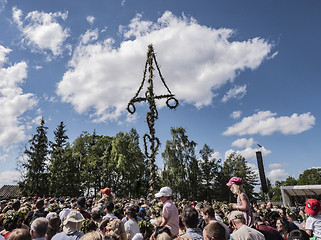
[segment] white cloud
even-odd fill
[[[0,186],[5,185],[16,185],[16,181],[18,181],[20,177],[20,173],[16,171],[3,171],[5,172],[0,172]]]
[[[231,118],[236,119],[240,118],[240,117],[242,113],[242,111],[233,111],[230,115]]]
[[[84,34],[81,36],[81,42],[82,44],[86,44],[90,42],[94,41],[98,39],[98,29],[94,29],[96,30],[89,30]]]
[[[274,164],[270,164],[267,166],[271,169],[279,169],[283,167],[284,165],[285,164],[275,163]]]
[[[39,70],[43,68],[42,66],[36,65],[34,68],[37,70]]]
[[[20,62],[6,68],[4,66],[6,59],[6,54],[12,51],[0,45],[0,109],[1,107],[0,116],[0,147],[5,148],[12,144],[25,140],[25,127],[22,123],[20,117],[27,111],[33,108],[37,104],[37,100],[33,94],[29,93],[24,94],[22,90],[23,89],[18,86],[23,83],[25,78],[27,77],[27,66],[26,62]]]
[[[242,42],[230,42],[229,38],[234,32],[230,29],[214,29],[198,24],[195,20],[184,17],[178,18],[168,11],[161,16],[156,23],[141,20],[142,16],[138,15],[130,22],[129,26],[119,28],[125,39],[119,47],[115,47],[113,38],[89,44],[82,43],[75,49],[72,59],[69,63],[69,69],[64,75],[58,86],[57,92],[61,97],[63,101],[71,103],[78,113],[86,113],[91,112],[91,117],[98,121],[117,119],[124,113],[128,102],[135,94],[141,82],[143,69],[146,59],[147,46],[153,43],[159,64],[162,66],[162,73],[170,89],[182,103],[189,103],[199,107],[211,104],[216,90],[228,82],[233,80],[244,69],[256,69],[268,55],[271,51],[272,45],[260,38],[249,39]],[[161,85],[161,81],[156,76],[155,83],[156,94],[166,94],[166,89]]]
[[[87,16],[87,18],[86,18],[89,23],[92,24],[93,24],[94,20],[95,22],[95,17],[91,16]]]
[[[238,99],[239,99],[243,98],[246,93],[246,85],[242,85],[244,86],[236,86],[228,91],[223,97],[221,100],[223,103],[224,101],[224,103],[233,98]]]
[[[262,155],[262,157],[264,157],[270,154],[271,152],[272,151],[264,148],[265,147],[259,148],[246,147],[245,149],[241,150],[236,150],[231,149],[227,151],[226,150],[225,156],[225,160],[231,153],[235,152],[237,154],[241,155],[247,160],[255,160],[256,158],[256,153],[257,151],[261,151]]]
[[[272,180],[270,181],[273,182],[278,181],[282,181],[286,179],[289,175],[284,169],[273,169],[272,171],[267,174],[268,179]]]
[[[15,7],[13,9],[13,18],[14,22],[18,25],[19,30],[22,32],[24,39],[28,45],[37,49],[46,50],[50,50],[55,57],[61,54],[63,50],[63,43],[68,36],[68,29],[64,29],[57,21],[60,17],[62,20],[66,20],[68,16],[68,13],[57,12],[55,13],[47,13],[35,11],[28,13],[26,17],[22,20],[23,12]]]
[[[221,159],[221,154],[219,152],[215,152],[211,155],[212,159],[218,159],[216,160]]]
[[[301,114],[299,115],[295,113],[290,117],[286,116],[276,117],[276,113],[273,113],[269,111],[261,111],[249,117],[244,117],[241,121],[229,127],[222,135],[242,135],[251,134],[270,135],[275,132],[280,132],[286,135],[291,134],[297,134],[312,128],[315,123],[315,118],[310,112]]]
[[[245,139],[247,138],[243,138],[235,140],[232,144],[232,146],[240,148],[247,147],[251,147],[253,145],[254,141],[254,139],[253,138]]]

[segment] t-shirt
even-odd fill
[[[126,232],[130,234],[130,238],[133,238],[136,234],[140,232],[139,230],[139,226],[138,226],[137,222],[132,219],[128,219],[124,225],[125,229]]]
[[[167,225],[170,229],[172,235],[174,236],[178,235],[179,231],[179,220],[178,211],[174,203],[169,198],[163,205],[163,210],[162,214],[165,219],[167,219]]]
[[[313,235],[318,238],[321,238],[321,215],[318,215],[314,216],[309,216],[306,221],[306,230],[311,230],[313,231]]]

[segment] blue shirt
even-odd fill
[[[187,232],[181,237],[185,236],[189,237],[192,240],[203,240],[203,231],[199,228],[189,228],[185,231]]]

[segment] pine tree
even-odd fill
[[[51,150],[51,154],[49,166],[49,173],[50,195],[59,196],[66,194],[69,191],[64,187],[66,186],[65,181],[65,175],[66,161],[67,161],[65,153],[65,147],[68,145],[66,131],[65,126],[62,121],[54,132],[54,136],[55,142],[50,142]]]
[[[200,151],[201,158],[200,163],[200,167],[202,179],[202,198],[208,201],[209,201],[213,198],[216,198],[217,192],[218,191],[217,187],[218,175],[220,171],[221,167],[220,166],[220,160],[218,160],[214,158],[213,157],[214,150],[210,148],[206,143]]]
[[[27,157],[27,161],[21,164],[24,170],[22,177],[22,181],[19,182],[19,186],[22,193],[28,196],[33,195],[44,196],[48,195],[48,174],[46,165],[48,160],[48,149],[47,128],[45,124],[44,118],[42,116],[40,124],[36,129],[36,133],[29,141],[30,147],[25,149],[24,153]]]

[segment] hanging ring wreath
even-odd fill
[[[131,113],[132,114],[134,114],[136,110],[134,103],[130,102],[129,102],[127,106],[127,111]]]
[[[179,104],[178,100],[177,99],[173,97],[169,97],[166,102],[167,107],[169,107],[171,109],[175,109]],[[175,103],[171,105],[170,102],[171,101],[173,100],[174,102]]]

